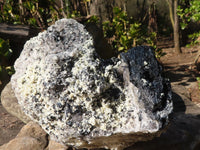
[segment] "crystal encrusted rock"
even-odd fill
[[[19,103],[23,110],[31,119],[40,124],[43,129],[49,134],[52,139],[66,145],[70,145],[81,148],[118,148],[127,146],[138,141],[151,139],[155,135],[168,124],[168,117],[172,110],[171,91],[169,81],[162,77],[162,69],[157,61],[151,48],[143,46],[134,48],[125,53],[121,53],[119,58],[103,59],[99,57],[94,48],[92,36],[85,30],[84,26],[72,19],[61,19],[37,36],[27,41],[20,56],[16,61],[14,66],[16,71],[11,80],[12,86]]]

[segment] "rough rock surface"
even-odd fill
[[[66,146],[56,142],[52,140],[50,140],[49,143],[48,147],[44,150],[66,150],[70,148]]]
[[[126,146],[138,141],[147,140],[160,133],[159,131],[165,127],[168,123],[168,117],[172,110],[171,91],[169,81],[162,77],[162,70],[155,57],[152,49],[148,47],[136,47],[120,55],[121,58],[101,59],[95,51],[92,38],[88,32],[84,29],[84,26],[71,19],[63,19],[58,21],[44,32],[33,38],[26,43],[20,56],[15,63],[15,67],[16,73],[12,76],[11,83],[16,96],[24,112],[33,120],[39,123],[46,132],[50,135],[52,139],[64,144],[79,147],[92,148],[96,147],[113,148]]]
[[[46,132],[37,124],[33,122],[29,122],[28,124],[23,127],[19,133],[16,138],[5,144],[0,147],[0,150],[44,150],[44,149],[48,144],[48,136]]]
[[[10,81],[6,86],[1,93],[1,102],[3,106],[9,113],[18,118],[25,123],[27,123],[32,120],[22,111],[22,110],[19,104],[18,103],[17,98],[16,98],[11,86],[11,85]]]

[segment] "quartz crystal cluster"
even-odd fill
[[[39,124],[49,134],[51,138],[63,144],[86,148],[97,147],[111,148],[123,146],[128,143],[144,140],[146,135],[157,133],[168,124],[168,117],[172,110],[171,91],[169,81],[162,76],[162,69],[155,57],[152,48],[144,46],[133,48],[126,53],[121,53],[119,58],[102,59],[96,52],[93,43],[92,37],[86,30],[83,25],[72,19],[61,19],[37,36],[27,41],[20,56],[16,61],[14,66],[16,71],[11,79],[12,87],[22,109],[31,119]],[[128,134],[134,137],[134,133],[137,135],[135,139],[131,141],[125,138]]]

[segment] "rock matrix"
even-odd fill
[[[138,141],[147,140],[160,133],[159,131],[165,127],[168,123],[168,117],[172,110],[171,91],[169,81],[162,77],[162,69],[155,57],[153,51],[150,47],[137,47],[130,50],[126,53],[121,53],[120,58],[102,59],[96,52],[93,43],[92,37],[86,30],[83,25],[72,19],[61,19],[37,36],[27,41],[20,56],[16,61],[14,66],[16,71],[11,80],[12,87],[22,109],[32,120],[36,122],[50,135],[51,139],[55,140],[65,145],[69,145],[81,148],[122,148]]]

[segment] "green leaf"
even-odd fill
[[[15,72],[14,67],[13,66],[9,66],[5,68],[9,76],[10,74],[10,76],[13,75]]]
[[[124,50],[124,47],[120,47],[119,46],[118,51],[120,51]]]

